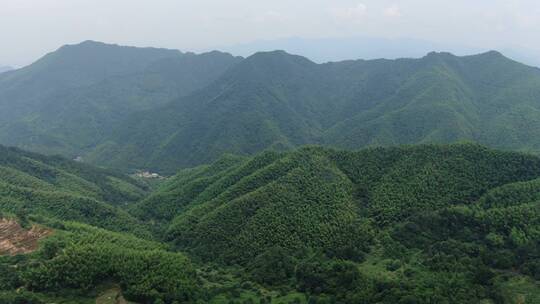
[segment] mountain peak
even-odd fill
[[[305,69],[317,65],[317,64],[304,57],[297,55],[293,55],[281,50],[275,50],[277,51],[258,52],[250,56],[243,60],[227,73],[227,79],[242,79],[250,82],[256,79],[260,81],[271,81],[271,79],[278,79],[282,78],[286,79],[304,74]]]
[[[128,46],[116,44],[107,43],[93,40],[86,40],[79,43],[73,44],[66,44],[59,48],[59,51],[68,50],[87,50],[87,49],[108,51],[109,50],[128,51],[137,52],[135,51],[160,52],[166,52],[179,54],[183,53],[178,50],[174,49],[159,48],[151,47],[146,47]]]
[[[298,55],[290,54],[283,50],[275,50],[273,51],[258,52],[248,57],[247,60],[250,61],[260,62],[271,61],[277,62],[278,61],[285,61],[293,63],[293,62],[305,64],[316,64],[305,57]]]
[[[291,55],[292,57],[292,54],[290,54],[284,50],[274,50],[270,51],[260,51],[253,54],[252,56],[272,55],[282,56],[286,56]]]
[[[504,55],[500,52],[495,50],[491,50],[489,51],[472,55],[461,56],[457,56],[451,53],[447,52],[431,52],[426,55],[421,59],[433,62],[449,62],[459,60],[457,61],[465,60],[469,62],[472,60],[475,61],[482,61],[480,62],[488,61],[492,62],[503,61],[513,61]]]
[[[498,51],[494,50],[491,50],[486,52],[474,55],[463,57],[471,60],[480,62],[484,62],[486,64],[504,63],[509,64],[513,64],[521,66],[526,66],[521,63],[514,60],[506,56],[502,53]]]
[[[68,50],[80,49],[97,48],[109,48],[120,47],[119,45],[115,44],[109,44],[102,42],[91,40],[86,40],[79,43],[70,44],[66,44],[62,46],[58,49],[59,51]]]
[[[108,45],[118,45],[116,44],[108,44],[103,42],[92,40],[86,40],[75,45],[82,45],[80,46],[89,45],[101,45],[99,46]]]
[[[483,55],[490,56],[496,56],[505,57],[502,53],[496,50],[490,50],[490,51],[483,53]]]
[[[441,52],[433,51],[428,53],[424,58],[452,58],[475,57],[473,56],[482,57],[500,57],[507,58],[500,52],[495,50],[491,50],[489,51],[472,55],[464,56],[457,56],[452,53],[443,51]]]
[[[48,54],[26,68],[35,69],[51,69],[69,71],[76,74],[68,77],[81,78],[83,83],[91,82],[111,76],[125,75],[144,68],[150,63],[163,58],[177,57],[183,55],[180,51],[176,50],[155,48],[143,48],[110,44],[91,40],[87,40],[77,44],[64,45],[57,50]],[[62,81],[70,81],[70,79],[66,79]]]
[[[187,53],[185,54],[190,54],[195,56],[210,57],[233,57],[239,60],[244,59],[243,57],[239,56],[235,56],[227,52],[223,52],[218,50],[213,50],[207,52],[196,54],[198,53]]]
[[[508,59],[505,55],[498,51],[494,50],[491,50],[486,52],[475,54],[476,55],[464,56],[465,57],[473,57],[484,58],[503,59]]]
[[[439,52],[434,51],[430,52],[425,56],[422,58],[443,58],[441,59],[449,58],[453,58],[458,57],[453,54],[449,52]]]

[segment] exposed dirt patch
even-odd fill
[[[102,293],[96,300],[96,304],[136,304],[125,300],[122,294],[122,292],[119,286],[115,286],[111,288]]]
[[[52,230],[35,225],[29,230],[22,228],[15,220],[7,219],[0,219],[0,255],[13,255],[30,253],[37,250],[39,240],[51,234]]]

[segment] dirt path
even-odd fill
[[[23,229],[15,220],[7,219],[0,219],[0,255],[13,255],[29,253],[36,250],[38,247],[38,241],[53,232],[49,229],[34,225],[30,230]]]

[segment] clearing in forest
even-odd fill
[[[135,303],[126,301],[122,294],[121,288],[118,286],[114,286],[110,288],[101,293],[96,300],[96,304],[137,304]]]
[[[17,221],[10,219],[0,219],[0,255],[13,255],[30,253],[38,248],[38,241],[53,232],[49,229],[35,225],[29,230],[23,228]]]

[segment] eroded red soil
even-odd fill
[[[19,223],[14,220],[8,219],[0,219],[0,255],[12,255],[29,253],[36,250],[38,247],[38,241],[43,238],[51,234],[52,230],[41,227],[35,225],[29,230],[22,228]]]

